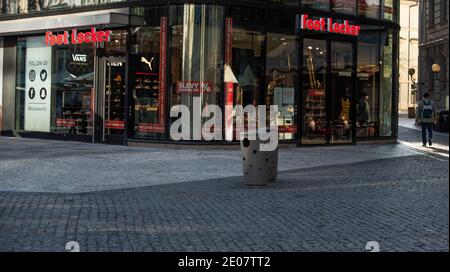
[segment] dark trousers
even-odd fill
[[[427,142],[427,130],[428,132],[428,139],[431,140],[432,140],[433,134],[433,123],[421,123],[422,131],[422,136],[423,144],[425,145]]]

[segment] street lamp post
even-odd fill
[[[425,85],[425,83],[421,82],[423,83],[419,82],[416,82],[414,76],[416,72],[414,68],[410,68],[409,70],[408,68],[408,73],[410,77],[411,81],[411,82],[414,86],[417,85]]]
[[[409,68],[408,71],[408,73],[410,77],[412,85],[414,90],[417,90],[417,85],[425,85],[424,83],[416,82],[414,76],[416,72],[414,68]],[[415,118],[415,108],[414,106],[412,107],[408,107],[408,118]],[[408,88],[410,86],[409,82],[408,84]]]
[[[441,83],[446,83],[449,81],[445,80],[441,80],[440,76],[439,75],[440,71],[441,73],[441,66],[438,64],[436,63],[432,65],[432,68],[431,68],[434,75],[434,80],[435,80]],[[434,87],[434,83],[433,81],[433,85]]]

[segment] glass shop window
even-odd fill
[[[86,6],[91,6],[109,4],[113,3],[124,2],[128,0],[0,0],[0,9],[1,15],[6,14],[24,14],[36,12],[49,11],[60,9],[65,9],[81,7]]]
[[[322,10],[329,10],[330,8],[330,1],[328,0],[302,0],[302,5],[305,7]]]
[[[278,105],[278,114],[277,119],[280,140],[293,140],[297,132],[296,109],[297,109],[295,101],[297,90],[296,77],[298,73],[298,55],[296,38],[294,35],[271,33],[267,33],[267,65],[266,74],[267,86],[265,102],[269,111],[271,105]]]
[[[181,105],[186,106],[191,112],[190,140],[203,140],[202,128],[194,128],[193,114],[195,109],[201,112],[209,105],[216,105],[220,107],[221,103],[221,95],[223,91],[223,38],[224,8],[220,6],[204,5],[196,5],[187,4],[180,6],[172,6],[170,10],[171,14],[171,60],[170,107]],[[200,122],[202,127],[208,120],[220,113],[210,112],[210,117],[202,117]],[[222,131],[222,127],[212,127],[210,133]],[[171,123],[175,122],[179,118],[171,118]]]
[[[94,63],[95,47],[90,44],[85,44],[81,45],[76,45],[58,46],[54,47],[54,71],[52,80],[56,95],[56,117],[56,132],[60,133],[83,134],[92,135],[93,127],[93,119],[94,99],[95,95],[94,88]]]
[[[377,19],[381,16],[379,16],[380,10],[380,1],[382,0],[358,0],[358,11],[360,16]]]
[[[360,138],[371,137],[378,136],[379,118],[379,103],[380,95],[379,91],[380,69],[379,42],[379,31],[378,27],[374,26],[363,25],[361,28],[361,33],[358,39],[357,77],[356,116],[356,136]]]
[[[166,51],[167,39],[167,17],[164,16],[166,9],[156,8],[148,8],[143,10],[142,14],[145,20],[145,26],[133,28],[131,32],[130,73],[130,90],[133,96],[131,108],[133,127],[133,138],[160,139],[165,139],[166,109],[166,87],[167,81],[166,77],[167,55]]]
[[[326,143],[328,130],[327,127],[327,116],[326,101],[327,87],[326,83],[328,74],[327,71],[328,67],[327,58],[328,54],[326,41],[311,39],[304,39],[303,46],[303,93],[303,115],[301,120],[303,127],[302,144],[322,144]]]
[[[396,5],[398,0],[381,0],[384,1],[383,4],[382,10],[384,15],[384,19],[394,21],[398,20],[397,19],[397,9]]]
[[[270,2],[273,2],[285,5],[296,6],[300,5],[299,4],[299,0],[270,0]]]
[[[393,104],[392,100],[393,92],[394,69],[393,50],[394,36],[392,30],[389,30],[381,32],[381,42],[382,73],[380,93],[380,109],[379,116],[380,122],[379,124],[380,136],[391,136],[393,131],[392,130],[392,114]]]
[[[355,1],[357,0],[331,0],[332,7],[333,11],[334,11],[338,13],[348,14],[355,15],[356,13],[356,5]]]
[[[17,48],[16,102],[16,129],[20,130],[38,132],[52,132],[70,134],[92,135],[93,128],[94,64],[95,47],[91,45],[64,45],[46,48],[43,36],[18,39]]]
[[[226,19],[225,64],[225,77],[234,79],[233,82],[226,82],[225,105],[233,106],[240,105],[244,108],[248,105],[262,105],[268,103],[263,95],[267,92],[263,81],[264,77],[264,65],[266,56],[264,49],[266,35],[260,29],[265,25],[264,12],[259,10],[242,8],[228,8],[229,15]],[[234,140],[239,140],[239,133],[248,128],[248,125],[256,126],[256,122],[249,123],[249,121],[256,121],[247,117],[256,113],[252,112],[244,113],[244,124],[238,124],[235,117],[233,120],[234,135],[232,136]],[[234,110],[233,114],[238,113]]]

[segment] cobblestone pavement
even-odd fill
[[[421,128],[414,125],[414,119],[400,118],[399,125],[399,141],[409,143],[413,147],[421,151],[425,151],[431,153],[445,155],[448,157],[449,153],[449,134],[447,133],[433,132],[433,147],[422,147]]]
[[[194,181],[236,177],[242,175],[240,153],[237,146],[233,149],[221,150],[214,148],[209,150],[189,148],[170,149],[117,146],[68,142],[0,137],[0,191],[40,192],[63,193],[78,193],[119,189]],[[409,156],[418,154],[402,145],[367,145],[301,148],[282,148],[280,152],[280,171],[300,169],[321,166],[345,164],[377,159]]]
[[[79,242],[81,251],[363,251],[368,241],[379,241],[381,251],[449,251],[449,197],[448,160],[444,157],[427,156],[416,153],[410,155],[392,156],[370,160],[329,165],[319,164],[300,169],[286,170],[280,173],[280,182],[264,188],[249,188],[244,186],[240,177],[231,177],[110,190],[79,193],[52,193],[0,191],[0,251],[63,251],[67,242],[72,240]],[[310,148],[319,152],[326,149]],[[172,179],[184,179],[175,175]],[[393,150],[399,146],[389,146]],[[415,133],[409,130],[403,133]]]

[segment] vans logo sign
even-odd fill
[[[72,60],[75,62],[87,62],[87,55],[83,54],[72,54]]]

